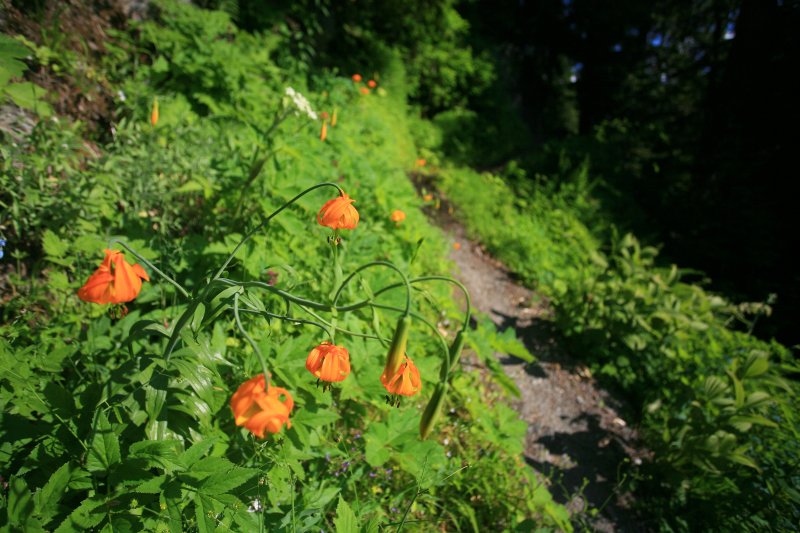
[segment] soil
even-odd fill
[[[463,227],[444,208],[427,212],[434,222],[441,226],[452,241],[451,257],[459,269],[453,274],[469,289],[474,308],[490,317],[499,329],[514,328],[518,337],[538,360],[530,365],[508,354],[496,354],[522,394],[512,404],[528,424],[525,452],[527,462],[548,480],[553,497],[571,511],[576,528],[608,532],[645,530],[630,508],[634,498],[625,488],[626,475],[648,455],[638,442],[637,431],[626,420],[627,406],[598,384],[587,367],[580,364],[564,349],[551,325],[552,312],[546,299],[516,282],[506,267],[487,253],[480,244],[467,238]]]

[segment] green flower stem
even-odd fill
[[[265,390],[269,388],[270,382],[270,375],[263,355],[255,342],[246,331],[243,326],[239,314],[239,309],[238,305],[239,301],[239,295],[237,292],[234,296],[233,308],[236,324],[241,333],[249,343],[256,355],[262,368],[265,379]]]
[[[333,302],[333,307],[335,308],[342,291],[347,284],[361,271],[374,266],[383,266],[394,270],[402,278],[402,282],[406,289],[406,301],[405,308],[403,312],[403,316],[408,316],[410,312],[411,298],[411,286],[407,277],[401,270],[391,263],[383,261],[374,261],[362,265],[349,275],[340,286],[335,295]]]
[[[116,238],[112,238],[109,242],[109,249],[114,243],[118,244],[124,248],[152,270],[154,272],[162,277],[166,281],[173,285],[184,297],[189,298],[189,293],[182,286],[155,266],[149,261],[142,256],[131,247],[126,242]]]
[[[418,283],[429,281],[445,281],[455,285],[461,290],[464,295],[466,303],[466,309],[463,321],[462,330],[467,330],[471,316],[471,299],[469,293],[464,285],[459,281],[449,277],[443,276],[422,276],[424,277],[410,278],[409,281],[412,285]],[[374,294],[375,297],[383,293],[396,288],[402,287],[404,283],[395,283],[377,290]]]
[[[241,248],[249,239],[269,223],[269,221],[300,198],[312,191],[322,187],[335,187],[340,194],[343,192],[340,186],[331,182],[323,182],[308,188],[301,192],[268,216],[258,225],[252,230],[239,242],[230,255],[211,280],[219,279],[219,278]]]
[[[224,284],[230,286],[240,286],[244,288],[253,287],[263,289],[273,293],[281,297],[290,302],[320,310],[330,312],[335,308],[330,305],[317,302],[298,297],[268,284],[264,282],[254,281],[239,282],[225,278],[218,278],[212,281]],[[365,303],[358,307],[363,307],[368,304]],[[343,310],[343,307],[336,310]]]
[[[341,332],[347,335],[377,340],[381,342],[388,342],[390,339],[385,339],[379,336],[355,332],[335,325],[335,330]],[[330,327],[334,327],[333,325],[327,322],[321,317],[309,309],[299,305],[297,306],[315,318],[321,323],[326,325]]]
[[[332,338],[331,332],[327,326],[321,323],[309,320],[299,319],[284,315],[281,315],[265,311],[248,308],[245,308],[240,311],[253,314],[257,314],[269,318],[273,318],[297,324],[306,324],[315,326],[323,330],[329,338]]]

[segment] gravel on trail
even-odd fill
[[[587,367],[575,361],[560,345],[549,319],[552,312],[546,300],[515,281],[507,268],[488,254],[479,244],[468,239],[462,226],[441,211],[429,214],[452,240],[451,257],[459,269],[454,275],[469,289],[474,308],[487,315],[500,329],[515,328],[517,336],[537,359],[531,365],[506,354],[496,354],[522,394],[512,405],[528,425],[525,447],[526,460],[536,470],[548,478],[553,496],[571,511],[577,528],[608,532],[644,530],[630,508],[633,497],[624,487],[626,472],[640,464],[648,452],[640,448],[636,430],[625,420],[626,406],[598,384]]]

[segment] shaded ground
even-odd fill
[[[536,363],[528,364],[506,354],[498,354],[508,375],[514,380],[522,394],[513,404],[528,425],[526,441],[526,461],[550,480],[553,496],[571,510],[577,526],[599,531],[643,531],[629,509],[633,497],[624,490],[625,473],[631,465],[639,465],[645,453],[637,448],[637,432],[625,422],[625,406],[598,385],[586,367],[575,362],[561,349],[547,319],[550,312],[548,303],[532,291],[515,282],[506,268],[486,253],[479,244],[467,239],[463,228],[442,210],[429,213],[453,240],[451,257],[459,267],[456,276],[470,291],[474,307],[486,314],[501,328],[515,327],[517,336],[537,359]]]

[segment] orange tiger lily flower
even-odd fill
[[[354,82],[358,83],[362,81],[362,77],[360,74],[356,73],[357,74],[353,74],[351,78],[352,78],[353,82]]]
[[[328,201],[324,204],[318,213],[318,224],[329,227],[335,230],[340,229],[355,229],[359,221],[359,215],[357,210],[351,204],[355,201],[342,191],[341,196]]]
[[[104,260],[95,272],[89,277],[87,281],[78,291],[78,297],[83,301],[101,304],[117,304],[132,301],[140,292],[142,285],[142,280],[149,281],[149,276],[139,264],[130,264],[126,261],[122,252],[115,250],[106,249]]]
[[[381,382],[389,393],[404,396],[412,396],[420,391],[422,387],[420,375],[418,370],[411,359],[404,355],[404,359],[399,366],[396,372],[392,376],[387,375],[389,370],[385,368],[380,378]]]
[[[306,363],[306,369],[319,379],[328,382],[338,382],[343,380],[350,374],[350,366],[349,353],[346,348],[332,344],[329,342],[324,342],[312,349],[307,358]]]
[[[390,218],[393,222],[398,223],[402,222],[406,217],[406,215],[403,211],[399,210],[395,210],[391,213]]]
[[[271,386],[266,390],[266,381],[263,373],[243,383],[232,396],[230,404],[235,420],[236,425],[245,428],[259,438],[264,438],[265,432],[276,433],[280,431],[285,422],[287,429],[291,427],[289,415],[293,407],[293,400],[288,391],[280,387]]]

